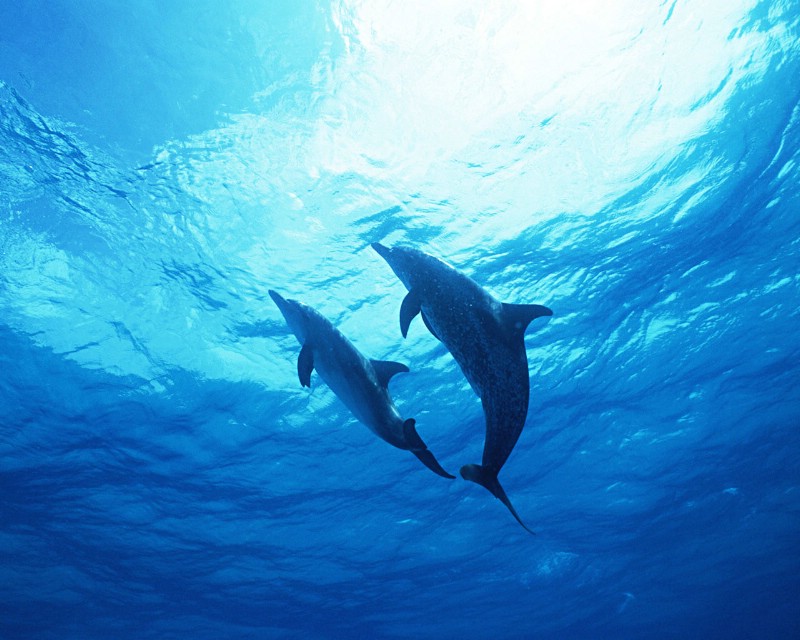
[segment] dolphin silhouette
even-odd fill
[[[410,371],[407,366],[398,362],[371,360],[363,356],[348,339],[325,318],[314,309],[295,300],[287,300],[271,289],[269,294],[278,307],[291,330],[302,345],[297,364],[299,378],[302,386],[309,387],[311,374],[314,368],[338,398],[343,402],[356,418],[382,439],[397,448],[410,451],[427,467],[439,475],[451,479],[455,477],[443,469],[417,433],[414,419],[402,420],[388,393],[388,382],[394,374]]]
[[[451,353],[475,392],[481,399],[486,421],[486,434],[481,465],[469,464],[459,469],[462,477],[483,486],[504,504],[519,523],[529,532],[534,533],[523,523],[498,480],[498,474],[513,449],[525,425],[529,399],[529,378],[524,333],[529,323],[536,318],[553,314],[546,306],[509,304],[499,302],[474,281],[440,260],[414,248],[400,246],[389,248],[374,242],[372,248],[385,259],[408,291],[400,310],[401,331],[404,337],[413,318],[419,313],[428,329]]]

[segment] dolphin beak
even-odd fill
[[[373,242],[375,243],[371,243],[371,247],[380,255],[385,259],[389,259],[388,258],[390,252],[390,249],[384,246],[377,242]]]
[[[278,307],[282,312],[288,307],[287,301],[279,294],[273,290],[267,290],[270,296]]]

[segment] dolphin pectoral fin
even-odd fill
[[[465,479],[476,483],[484,487],[505,505],[514,517],[523,528],[530,533],[535,535],[535,532],[528,528],[522,521],[507,496],[504,490],[500,484],[496,473],[490,471],[481,465],[473,464],[463,466],[460,470],[461,476]]]
[[[298,359],[297,366],[299,378],[301,385],[305,387],[310,387],[310,379],[314,366],[313,355],[313,351],[309,344],[305,343],[302,347]]]
[[[379,382],[383,387],[387,387],[390,380],[395,374],[409,372],[409,368],[404,364],[398,362],[390,361],[370,360],[371,363],[374,369]]]
[[[400,311],[400,318],[401,332],[404,338],[407,337],[407,333],[411,322],[416,315],[420,313],[421,309],[419,297],[413,291],[409,291],[403,300]]]
[[[523,304],[513,304],[503,303],[503,315],[505,323],[512,332],[523,333],[531,321],[537,318],[547,316],[553,316],[552,310],[545,306],[536,304],[525,305]]]
[[[421,316],[424,323],[427,328],[434,337],[441,342],[441,340],[429,322],[424,312],[421,312]]]
[[[406,442],[409,446],[410,450],[422,463],[436,474],[449,479],[454,479],[455,477],[444,470],[422,440],[418,433],[416,432],[414,419],[407,419],[403,425],[403,431]]]

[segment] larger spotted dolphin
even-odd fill
[[[284,298],[272,289],[269,294],[278,307],[291,330],[302,345],[297,364],[299,378],[302,386],[310,387],[311,372],[315,369],[335,394],[348,408],[356,418],[382,439],[397,448],[410,451],[426,466],[439,475],[448,478],[455,478],[443,469],[417,433],[414,419],[402,420],[388,393],[388,383],[392,376],[401,372],[408,372],[408,366],[396,362],[371,360],[363,356],[348,339],[325,318],[314,309],[298,301]]]
[[[482,485],[504,504],[523,527],[533,533],[521,520],[498,480],[498,474],[519,438],[525,424],[529,400],[529,376],[524,334],[529,323],[535,318],[553,315],[549,308],[538,304],[524,305],[500,303],[474,281],[442,261],[414,248],[400,246],[389,248],[374,242],[371,246],[385,259],[408,291],[402,303],[400,313],[401,332],[405,337],[411,320],[419,313],[430,331],[451,353],[475,392],[481,399],[486,421],[486,433],[481,465],[467,464],[459,470],[463,478]]]

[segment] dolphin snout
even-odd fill
[[[390,252],[390,249],[384,246],[377,242],[372,242],[371,246],[378,254],[387,259]]]
[[[292,307],[289,302],[278,293],[273,290],[267,290],[270,296],[284,316],[289,312]]]
[[[281,304],[285,304],[286,300],[279,294],[275,291],[270,289],[268,292],[270,296],[273,300],[278,306],[281,306]]]

